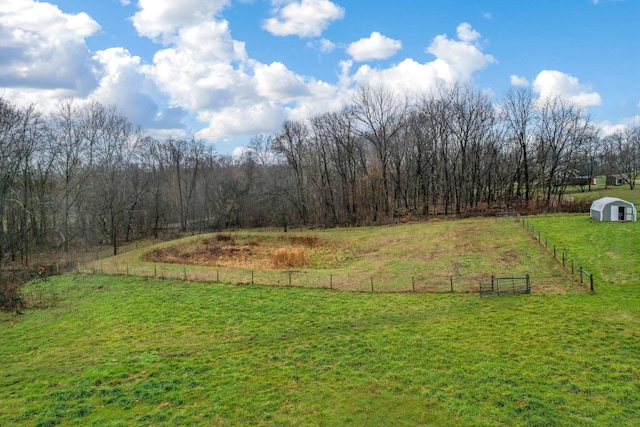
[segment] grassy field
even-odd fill
[[[236,286],[152,278],[67,275],[33,286],[31,297],[42,294],[57,303],[51,309],[31,311],[20,317],[0,314],[0,425],[76,425],[107,426],[150,425],[326,425],[379,426],[383,425],[564,426],[635,426],[640,424],[640,299],[637,292],[640,243],[638,223],[606,224],[585,220],[584,215],[530,217],[536,228],[597,273],[597,293],[548,293],[484,299],[472,294],[356,293],[292,287]],[[335,231],[335,240],[351,239],[359,255],[340,268],[378,264],[365,256],[372,241],[385,242],[387,255],[410,252],[392,245],[400,230],[415,237],[423,228],[442,227],[440,232],[454,234],[455,222]],[[545,249],[517,226],[510,234],[527,236],[522,249],[557,264]]]
[[[410,224],[382,227],[321,230],[287,233],[249,231],[223,234],[225,245],[232,237],[238,244],[227,249],[214,245],[217,236],[212,234],[192,237],[159,245],[153,253],[147,248],[93,263],[86,271],[113,274],[133,274],[155,277],[189,279],[195,281],[218,281],[275,285],[288,285],[358,291],[392,292],[405,291],[451,292],[477,292],[481,281],[488,282],[492,276],[532,274],[534,292],[566,293],[582,291],[564,269],[533,241],[517,222],[483,218],[454,221],[434,221],[427,224]],[[291,242],[310,241],[316,242],[308,251],[308,266],[293,268],[274,268],[268,254],[281,247],[292,247]]]
[[[611,197],[620,198],[632,202],[636,204],[640,204],[640,186],[637,186],[635,190],[630,190],[628,186],[610,186],[606,189],[604,185],[599,185],[592,187],[592,191],[587,191],[581,192],[578,187],[572,188],[568,188],[569,193],[565,197],[565,199],[570,200],[573,198],[578,199],[592,199],[594,200],[603,197]],[[601,179],[599,182],[603,182]]]

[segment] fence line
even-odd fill
[[[243,285],[285,286],[374,293],[454,293],[459,294],[480,293],[481,283],[492,280],[490,276],[439,276],[414,274],[403,277],[387,277],[383,275],[350,274],[341,275],[334,272],[323,272],[300,270],[257,270],[227,267],[207,267],[187,266],[180,264],[157,263],[127,264],[103,260],[83,266],[77,264],[76,273],[149,277],[207,283],[225,283]]]
[[[576,274],[575,261],[568,258],[566,250],[563,250],[560,255],[558,249],[555,244],[549,242],[547,236],[543,237],[541,231],[536,229],[530,222],[523,218],[521,222],[522,227],[530,233],[543,246],[552,253],[554,258],[560,262],[565,269],[570,270],[573,277]],[[579,266],[578,270],[577,270],[580,276],[580,284],[584,286],[583,274],[591,279],[589,289],[591,293],[594,293],[593,275],[584,270],[582,266]]]

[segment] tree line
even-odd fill
[[[121,243],[159,234],[165,230],[199,231],[245,227],[348,226],[382,223],[409,216],[420,218],[451,214],[462,215],[494,209],[553,209],[561,204],[567,187],[579,177],[616,172],[633,188],[640,173],[640,129],[635,126],[602,138],[586,110],[561,98],[537,99],[529,89],[510,90],[497,105],[485,94],[467,85],[453,85],[414,99],[401,95],[385,86],[358,86],[346,107],[302,120],[286,120],[275,134],[254,136],[241,156],[219,155],[213,147],[193,137],[156,139],[144,134],[116,108],[95,102],[80,103],[69,98],[58,103],[55,111],[43,115],[35,106],[19,107],[0,97],[0,262],[28,266],[35,251],[67,251],[82,246],[110,245],[115,255]]]

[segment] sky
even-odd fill
[[[34,104],[45,113],[54,111],[60,100],[71,98],[80,104],[90,100],[116,106],[145,133],[158,138],[194,136],[210,143],[222,154],[239,152],[254,135],[276,132],[286,119],[299,120],[337,109],[349,102],[352,91],[362,84],[385,84],[402,93],[420,95],[444,83],[469,83],[499,103],[510,88],[530,87],[537,96],[559,95],[587,109],[604,134],[640,121],[640,0],[181,0],[0,0],[0,97],[18,106]]]

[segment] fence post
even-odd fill
[[[553,245],[553,250],[554,258],[558,257],[556,255],[556,247],[557,246]]]
[[[252,269],[251,274],[251,284],[254,285],[254,272]]]
[[[583,270],[581,266],[579,267],[580,279],[580,284],[583,284]]]
[[[333,275],[330,275],[330,289],[333,289],[332,284],[333,280],[331,279],[333,279]]]
[[[373,277],[370,278],[371,284],[371,290],[372,294],[374,292]]]
[[[219,282],[219,269],[217,269],[216,272],[216,282]]]
[[[530,275],[528,274],[526,274],[526,285],[527,293],[529,293],[531,292],[530,281]]]
[[[590,292],[593,293],[594,293],[594,287],[593,274],[590,274]]]
[[[450,289],[452,294],[454,292],[453,283],[453,279],[451,275],[450,278]]]
[[[157,266],[158,265],[154,264],[154,277],[157,277]]]
[[[186,267],[183,267],[184,279],[184,281],[187,281],[187,274]]]
[[[572,258],[571,263],[571,270],[573,276],[574,273],[574,261]]]
[[[293,273],[289,272],[289,286],[293,285],[292,284],[292,274]]]
[[[564,251],[563,250],[562,257],[562,261],[563,267],[566,267],[566,255]]]
[[[416,277],[412,276],[412,287],[414,293],[415,291],[415,278]]]

